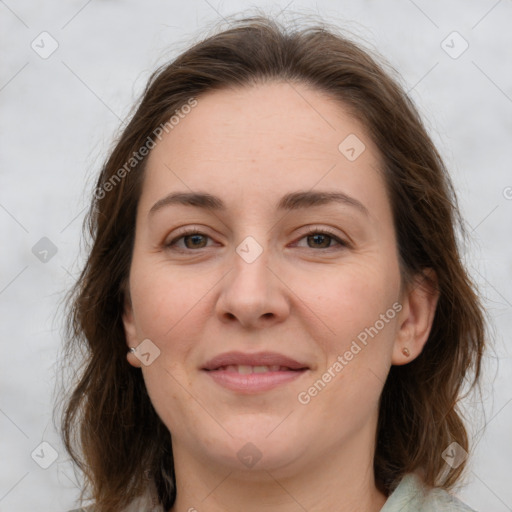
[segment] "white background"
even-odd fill
[[[39,2],[0,0],[0,221],[2,237],[0,284],[1,339],[0,382],[0,511],[64,511],[74,507],[78,493],[72,468],[53,425],[52,416],[59,353],[62,342],[62,309],[57,309],[85,257],[80,245],[81,224],[95,177],[113,139],[155,67],[176,54],[224,17],[256,5],[274,15],[286,8],[285,13],[317,14],[362,38],[381,53],[400,72],[405,86],[425,117],[426,123],[452,174],[471,240],[464,253],[473,277],[479,285],[492,323],[495,349],[487,354],[483,406],[476,400],[465,402],[474,415],[485,407],[485,417],[475,416],[471,429],[479,441],[472,453],[465,487],[456,491],[459,497],[480,512],[512,511],[512,368],[510,342],[512,323],[512,188],[512,81],[512,0],[453,1],[395,0],[387,2],[343,0],[260,2],[191,0],[185,3],[165,0],[136,1],[77,0]],[[467,50],[456,59],[447,54],[440,44],[455,30],[470,44]],[[44,60],[31,47],[32,41],[39,42],[45,30],[59,43],[56,51]],[[45,263],[36,258],[31,249],[43,237],[50,238],[58,252]],[[42,441],[50,443],[59,457],[45,470],[30,457],[33,451],[50,463],[51,449],[38,447]],[[453,51],[462,49],[460,36],[451,36]]]

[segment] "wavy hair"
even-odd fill
[[[161,125],[165,124],[188,101],[214,90],[234,88],[274,81],[305,84],[332,97],[364,124],[381,153],[388,196],[391,203],[403,281],[407,282],[431,268],[435,271],[440,295],[429,338],[421,354],[409,364],[391,367],[380,398],[374,467],[376,486],[388,496],[404,473],[420,469],[426,484],[450,489],[461,476],[466,462],[451,470],[443,482],[438,483],[446,465],[441,453],[454,441],[469,452],[467,432],[458,405],[466,378],[472,389],[479,381],[485,341],[485,315],[474,285],[463,264],[457,235],[464,232],[453,186],[443,162],[425,128],[417,110],[391,71],[367,50],[324,22],[304,27],[286,27],[266,15],[256,15],[232,21],[228,28],[209,35],[157,70],[151,76],[135,111],[110,153],[100,172],[83,228],[92,241],[84,267],[69,296],[65,349],[65,358],[79,357],[81,365],[66,399],[60,426],[65,446],[85,477],[81,498],[88,492],[98,512],[121,510],[146,492],[150,480],[159,502],[168,510],[176,499],[171,434],[155,412],[140,371],[126,363],[127,346],[122,320],[122,315],[133,248],[136,212],[148,156],[126,165]]]

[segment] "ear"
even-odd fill
[[[437,276],[434,270],[429,268],[416,276],[407,288],[401,302],[403,307],[400,313],[398,331],[393,350],[392,365],[404,365],[418,357],[428,339],[432,326],[439,297]],[[404,355],[403,349],[409,350],[409,355]]]
[[[123,315],[122,316],[127,346],[127,359],[128,363],[135,367],[141,367],[142,365],[141,361],[128,349],[131,347],[135,348],[139,345],[138,340],[134,314],[129,291],[128,286],[125,286]]]

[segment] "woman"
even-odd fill
[[[68,354],[87,348],[83,371],[67,402],[62,426],[65,445],[85,476],[94,511],[128,510],[191,511],[392,511],[472,510],[448,492],[461,478],[469,450],[466,430],[456,406],[465,377],[472,376],[472,388],[478,383],[485,335],[482,307],[461,261],[456,239],[459,215],[450,178],[410,99],[370,54],[325,25],[293,31],[261,15],[233,23],[231,27],[196,44],[152,76],[139,106],[100,173],[88,219],[93,245],[72,297]]]

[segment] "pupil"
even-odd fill
[[[313,238],[315,240],[315,244],[318,240],[318,238],[322,239],[323,238],[327,240],[328,237],[326,235],[318,234],[317,235],[313,235],[309,238]],[[325,245],[324,243],[323,245]]]
[[[197,239],[201,239],[202,237],[202,235],[191,235],[187,237],[190,241],[190,239],[195,241],[191,243],[193,246],[197,246],[198,245],[194,242],[197,242]]]

